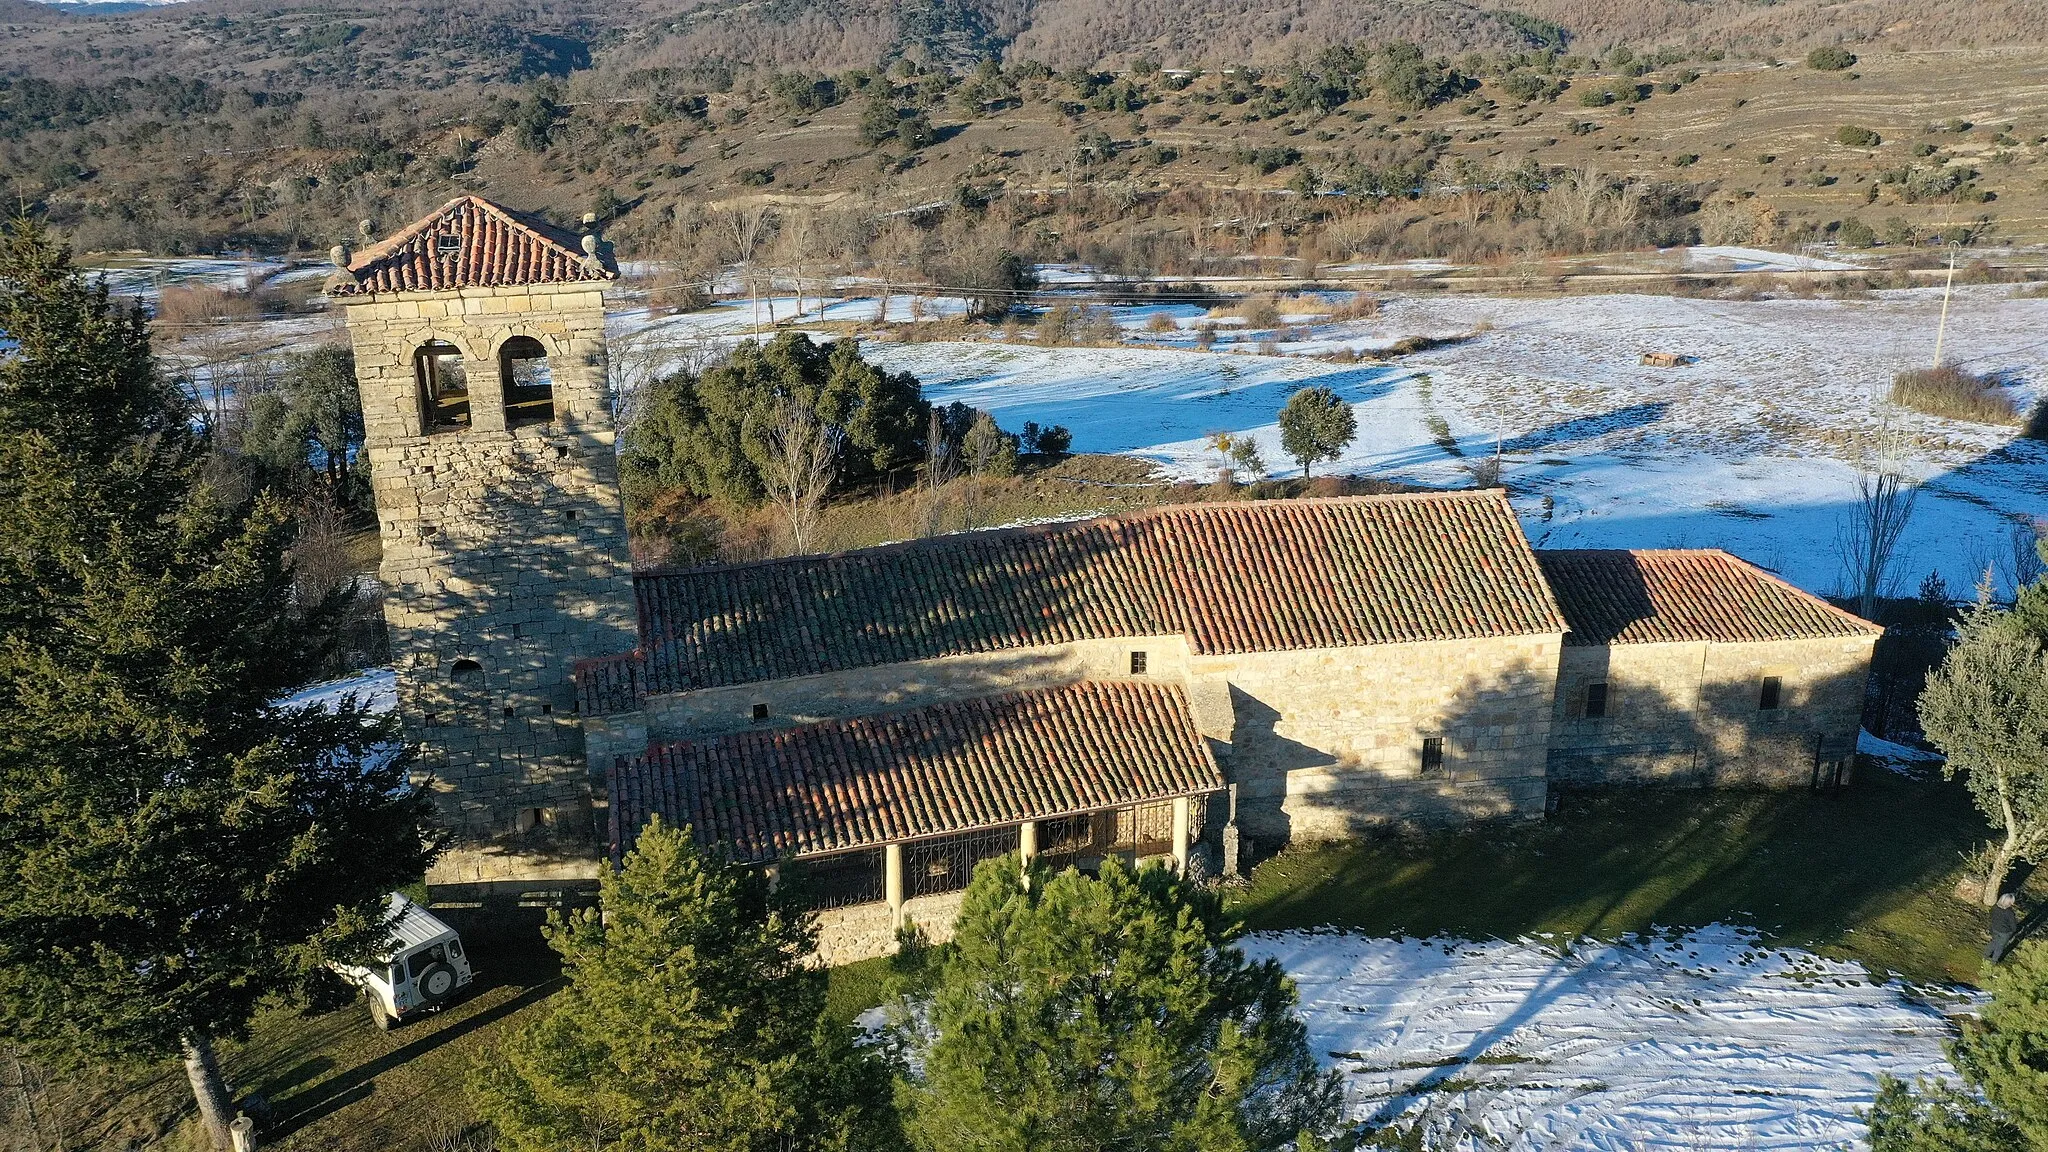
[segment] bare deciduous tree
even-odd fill
[[[773,215],[766,205],[747,207],[729,207],[719,212],[716,218],[720,236],[749,289],[754,323],[759,324],[759,284],[755,266],[756,256],[770,229]]]
[[[770,499],[781,509],[790,532],[793,554],[804,554],[814,547],[826,496],[837,477],[841,432],[821,421],[807,405],[794,401],[783,404],[764,436],[763,450],[757,464]]]

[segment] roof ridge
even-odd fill
[[[766,558],[732,563],[689,566],[660,566],[635,572],[635,579],[719,573],[816,564],[838,559],[893,553],[975,540],[997,540],[1057,535],[1089,525],[1132,524],[1184,514],[1224,514],[1233,510],[1277,510],[1328,506],[1433,502],[1447,497],[1479,501],[1488,497],[1506,501],[1504,489],[1462,489],[1352,495],[1331,497],[1257,498],[1244,500],[1172,502],[1069,520],[969,529],[830,552]]]

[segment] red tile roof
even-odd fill
[[[1088,681],[785,729],[758,729],[652,747],[647,758],[609,771],[610,834],[616,860],[651,815],[693,827],[700,840],[725,842],[743,862],[808,856],[1218,791],[1225,783],[1178,686],[1154,681]]]
[[[1572,646],[1699,641],[1731,643],[1880,635],[1882,628],[1836,607],[1720,550],[1540,550],[1536,554],[1571,627],[1566,642]]]
[[[749,565],[644,574],[636,578],[643,658],[588,662],[579,671],[587,711],[604,712],[637,693],[677,692],[969,653],[1017,649],[1094,638],[1182,634],[1196,653],[1227,653],[1560,633],[1565,623],[1503,493],[1488,491],[1167,506],[1120,517],[991,532],[967,533],[828,556],[801,557]]]
[[[355,255],[346,273],[330,279],[329,294],[344,296],[413,291],[440,292],[463,288],[605,281],[616,278],[618,272],[605,255],[585,256],[580,237],[475,196],[456,198],[387,239]]]

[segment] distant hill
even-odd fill
[[[58,9],[28,0],[0,0],[0,24],[21,23],[43,23],[63,19],[63,14]]]
[[[1597,55],[1618,44],[1711,49],[1751,56],[1798,56],[1820,44],[1845,43],[1858,52],[2048,44],[2041,0],[1633,0],[1022,0],[565,0],[540,5],[514,0],[360,0],[344,8],[309,0],[202,0],[157,8],[73,5],[63,13],[28,0],[0,0],[0,21],[45,26],[15,34],[0,73],[78,79],[158,73],[272,87],[344,81],[354,87],[437,88],[465,81],[519,81],[605,65],[837,70],[896,58],[958,63],[985,56],[1039,60],[1057,67],[1117,65],[1148,57],[1173,65],[1270,64],[1314,55],[1333,43],[1411,41],[1439,54],[1560,45]]]

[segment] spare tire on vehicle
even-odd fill
[[[448,964],[436,963],[429,966],[415,978],[414,984],[426,1004],[438,1004],[446,1001],[452,996],[458,985],[457,973]]]

